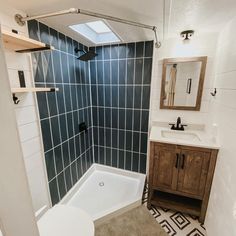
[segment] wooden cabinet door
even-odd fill
[[[176,190],[177,186],[178,168],[178,155],[175,147],[167,146],[168,147],[162,146],[155,145],[155,152],[153,162],[153,179],[152,184],[153,182],[153,188],[157,188],[165,190]]]
[[[210,153],[202,151],[194,150],[182,149],[181,152],[181,159],[179,169],[177,190],[180,192],[186,193],[200,198],[203,197],[207,176],[209,165],[210,157]]]

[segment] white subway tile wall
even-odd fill
[[[208,235],[220,236],[223,235],[236,235],[236,186],[235,182],[236,178],[236,157],[235,159],[236,147],[235,143],[236,137],[236,128],[235,124],[236,116],[236,43],[235,45],[236,35],[233,33],[236,26],[236,18],[235,18],[225,26],[222,30],[219,37],[216,61],[216,76],[214,85],[217,89],[217,96],[211,99],[210,107],[211,123],[217,124],[219,140],[221,146],[218,158],[208,209],[206,220],[206,224]]]
[[[17,94],[17,95],[21,102],[17,105],[11,105],[14,106],[18,127],[19,135],[21,143],[27,175],[29,183],[33,204],[35,212],[45,205],[50,205],[46,174],[44,170],[44,160],[40,132],[39,121],[37,111],[37,106],[35,94],[24,93],[26,94]],[[18,75],[18,70],[23,70],[24,72],[26,82],[26,86],[33,86],[34,82],[32,77],[31,58],[30,54],[22,54],[16,53],[10,50],[5,50],[10,86],[13,87],[20,87]],[[0,17],[0,23],[3,29],[10,31],[13,29],[17,30],[21,34],[28,36],[27,26],[22,27],[16,24],[13,16],[17,13],[21,13],[19,11],[1,4]]]
[[[236,115],[236,82],[235,78],[236,74],[236,57],[235,36],[232,32],[236,25],[236,18],[224,28],[220,34],[210,33],[196,38],[187,46],[188,50],[185,50],[178,38],[165,41],[163,46],[160,50],[155,51],[152,80],[151,103],[151,118],[150,126],[152,121],[175,121],[177,116],[181,116],[186,123],[197,123],[206,124],[206,128],[210,135],[218,135],[219,142],[221,146],[216,167],[206,219],[205,223],[208,235],[220,236],[223,235],[236,235],[236,192],[235,181],[236,177],[235,173],[236,161],[235,157],[236,149],[235,143],[236,137],[235,119]],[[172,57],[183,57],[186,56],[208,56],[208,60],[201,108],[200,112],[184,111],[159,110],[161,81],[162,71],[162,59]],[[218,88],[216,98],[210,95],[214,87]],[[215,122],[219,130],[214,132],[212,126]],[[183,49],[181,50],[174,50],[177,48]]]
[[[171,122],[175,121],[178,116],[181,116],[183,122],[190,123],[204,123],[208,119],[209,113],[210,96],[209,93],[213,88],[215,65],[215,59],[217,40],[218,35],[215,33],[206,33],[200,36],[196,34],[193,38],[188,44],[184,44],[181,38],[179,37],[167,39],[163,42],[162,47],[158,49],[154,49],[152,80],[151,91],[151,105],[150,126],[153,121],[164,121]],[[199,56],[208,56],[204,85],[203,96],[200,112],[190,111],[182,111],[159,109],[160,99],[160,95],[162,75],[162,61],[164,58],[183,57],[196,57]]]

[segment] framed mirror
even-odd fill
[[[161,87],[160,108],[161,109],[186,110],[190,110],[199,111],[201,106],[201,102],[203,89],[206,66],[207,61],[207,57],[191,57],[187,58],[171,58],[163,60],[162,83]]]

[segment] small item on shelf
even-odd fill
[[[24,73],[23,71],[18,71],[19,81],[20,83],[20,87],[26,87]]]
[[[14,29],[12,29],[12,32],[16,34],[18,34],[18,31]]]

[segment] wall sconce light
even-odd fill
[[[182,31],[180,34],[180,35],[184,41],[187,41],[191,39],[194,34],[194,31],[192,30],[185,30],[187,31]]]

